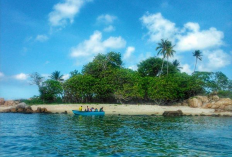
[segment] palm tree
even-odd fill
[[[62,78],[64,76],[60,74],[60,71],[56,71],[52,73],[50,77],[51,79],[61,82],[65,80]]]
[[[167,76],[168,74],[168,58],[173,56],[175,52],[175,50],[173,50],[173,48],[175,45],[172,46],[172,43],[169,41],[167,41],[167,48],[165,56],[166,56],[167,60]]]
[[[182,67],[180,67],[180,63],[177,59],[173,61],[173,66],[176,67],[176,68],[179,72],[181,68],[182,70]]]
[[[163,56],[162,61],[163,59],[162,64],[161,71],[159,76],[159,78],[162,73],[163,68],[164,60],[166,56],[167,47],[168,43],[168,40],[165,40],[161,39],[161,43],[158,43],[158,47],[157,45],[156,50],[159,50],[157,54],[158,55],[162,55]]]
[[[202,52],[199,50],[195,50],[195,52],[193,52],[193,56],[197,57],[196,58],[195,66],[194,71],[195,72],[197,62],[198,58],[201,62],[202,58]]]

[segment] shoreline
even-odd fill
[[[83,111],[88,105],[90,109],[92,107],[100,109],[100,107],[103,107],[106,115],[161,115],[166,111],[174,111],[181,110],[185,116],[232,116],[232,112],[215,112],[215,109],[191,108],[193,107],[183,106],[168,106],[148,105],[131,105],[111,104],[67,104],[49,105],[43,104],[39,105],[32,105],[31,108],[35,111],[38,107],[45,108],[49,111],[53,113],[62,113],[66,111],[67,111],[68,114],[73,114],[71,110],[78,110],[79,106],[83,106]],[[0,112],[6,109],[8,109],[12,107],[13,106],[8,106],[10,107],[0,107]]]

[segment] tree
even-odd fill
[[[175,52],[175,50],[173,50],[173,47],[176,45],[172,46],[172,43],[169,41],[167,41],[167,45],[166,48],[167,46],[166,54],[167,62],[168,62],[168,58],[173,56]],[[167,76],[168,74],[168,64],[167,65]]]
[[[81,74],[77,71],[79,70],[73,70],[75,71],[71,71],[70,74],[70,78],[76,76],[76,75],[80,75]]]
[[[162,64],[162,59],[158,58],[151,57],[143,61],[138,64],[138,72],[142,77],[149,76],[154,77],[160,75],[162,75],[161,70],[160,71]],[[167,66],[168,63],[168,65],[170,74],[171,73],[177,73],[178,71],[176,67],[171,63],[166,61],[165,60],[163,64],[164,66],[163,71],[165,71]]]
[[[161,39],[161,43],[158,43],[158,47],[157,45],[156,50],[159,50],[157,54],[158,55],[162,55],[163,57],[162,59],[163,63],[162,61],[161,74],[163,70],[163,65],[166,54],[167,46],[167,40],[165,40]]]
[[[181,68],[182,70],[182,67],[180,67],[180,63],[177,59],[173,61],[174,68],[175,66],[177,70],[180,71]]]
[[[39,73],[35,72],[35,73],[30,74],[30,76],[32,80],[31,79],[31,84],[35,84],[40,88],[42,82],[44,78],[45,77],[42,77]]]
[[[198,58],[201,62],[202,58],[202,52],[200,50],[196,50],[193,52],[193,56],[197,57],[196,58],[195,66],[194,71],[195,72],[197,62]]]
[[[110,52],[106,54],[98,54],[98,55],[94,57],[93,61],[89,63],[83,67],[82,72],[83,74],[87,74],[92,76],[96,78],[100,78],[107,77],[107,73],[110,71],[121,68],[122,64],[121,55],[122,54],[114,52]]]
[[[151,77],[157,76],[161,73],[160,68],[161,70],[161,65],[163,64],[162,59],[158,58],[151,57],[143,61],[138,64],[138,71],[140,75],[144,77],[147,76],[153,76]]]
[[[60,71],[55,71],[51,74],[50,78],[57,81],[61,82],[65,80],[62,78],[64,76],[60,74]]]
[[[63,89],[61,83],[58,81],[49,79],[42,83],[42,85],[39,90],[40,94],[40,97],[43,101],[48,102],[53,102],[59,97],[60,97],[63,91]]]

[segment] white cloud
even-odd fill
[[[68,74],[64,74],[62,78],[65,80],[69,79],[70,75]]]
[[[5,76],[4,73],[0,72],[0,79],[4,77]]]
[[[223,45],[223,40],[222,42],[223,36],[224,38],[223,32],[219,31],[215,28],[211,27],[210,29],[200,31],[200,27],[198,23],[192,23],[188,22],[190,23],[185,24],[183,31],[183,32],[187,34],[181,34],[177,35],[177,41],[176,50],[181,51],[186,51],[199,49],[203,50],[205,49],[214,48]]]
[[[103,41],[102,40],[102,33],[98,31],[95,31],[90,37],[88,40],[86,40],[79,44],[75,47],[71,49],[71,57],[76,57],[74,58],[82,57],[81,63],[82,62],[85,60],[85,62],[86,62],[92,59],[94,55],[95,55],[99,53],[104,53],[109,50],[124,48],[126,44],[126,41],[121,37],[110,37],[107,39]],[[84,57],[86,57],[86,59],[84,59],[82,58]]]
[[[175,28],[175,23],[172,22],[164,18],[163,17],[161,14],[162,13],[152,14],[147,13],[147,14],[140,18],[140,21],[141,19],[143,25],[148,29],[149,40],[152,42],[157,42],[161,40],[162,39],[167,39],[172,40],[176,37],[174,37],[176,31],[177,32],[178,31],[176,27]]]
[[[106,14],[102,15],[101,15],[97,17],[97,22],[106,24],[110,24],[114,22],[117,18],[117,17],[112,15]]]
[[[180,67],[182,67],[181,72],[184,72],[188,74],[192,74],[193,71],[191,70],[189,65],[187,64],[185,64]]]
[[[200,27],[198,23],[189,22],[185,24],[183,28],[177,28],[174,23],[164,18],[161,14],[162,13],[158,13],[156,14],[147,14],[143,16],[143,17],[139,19],[143,22],[142,23],[148,30],[149,41],[154,42],[158,42],[162,39],[166,39],[170,40],[174,43],[176,43],[176,45],[175,50],[180,51],[187,51],[199,49],[203,50],[218,47],[224,44],[222,40],[224,36],[223,32],[217,30],[216,28],[212,27],[207,30],[200,30]]]
[[[63,3],[59,3],[55,5],[54,4],[53,11],[49,13],[49,21],[52,27],[53,26],[64,26],[68,23],[67,22],[73,23],[74,19],[74,18],[80,11],[80,10],[84,4],[91,1],[92,0],[64,0],[64,2]]]
[[[203,51],[203,58],[201,62],[198,62],[198,70],[203,71],[213,71],[226,66],[230,64],[231,64],[232,60],[232,54],[228,54],[223,51],[224,50],[218,49],[217,50],[209,51],[210,50]]]
[[[37,35],[36,39],[34,40],[38,41],[43,42],[49,39],[48,38],[46,35]]]
[[[111,32],[116,30],[115,29],[114,26],[110,25],[111,26],[105,27],[103,31],[107,32]]]
[[[25,80],[30,76],[27,74],[21,73],[14,76],[14,78],[18,80]]]
[[[125,55],[124,53],[123,59],[127,59],[131,57],[132,54],[135,50],[135,48],[131,46],[130,46],[128,47],[127,48]]]
[[[138,69],[137,65],[132,65],[128,67],[129,69],[133,70],[137,70]]]

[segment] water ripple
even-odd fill
[[[51,115],[35,114],[31,115],[23,114],[0,114],[0,157],[11,156],[232,156],[232,131],[231,118],[227,117],[191,117],[169,118],[150,116],[112,116],[96,117],[86,116],[88,117],[65,115]]]

